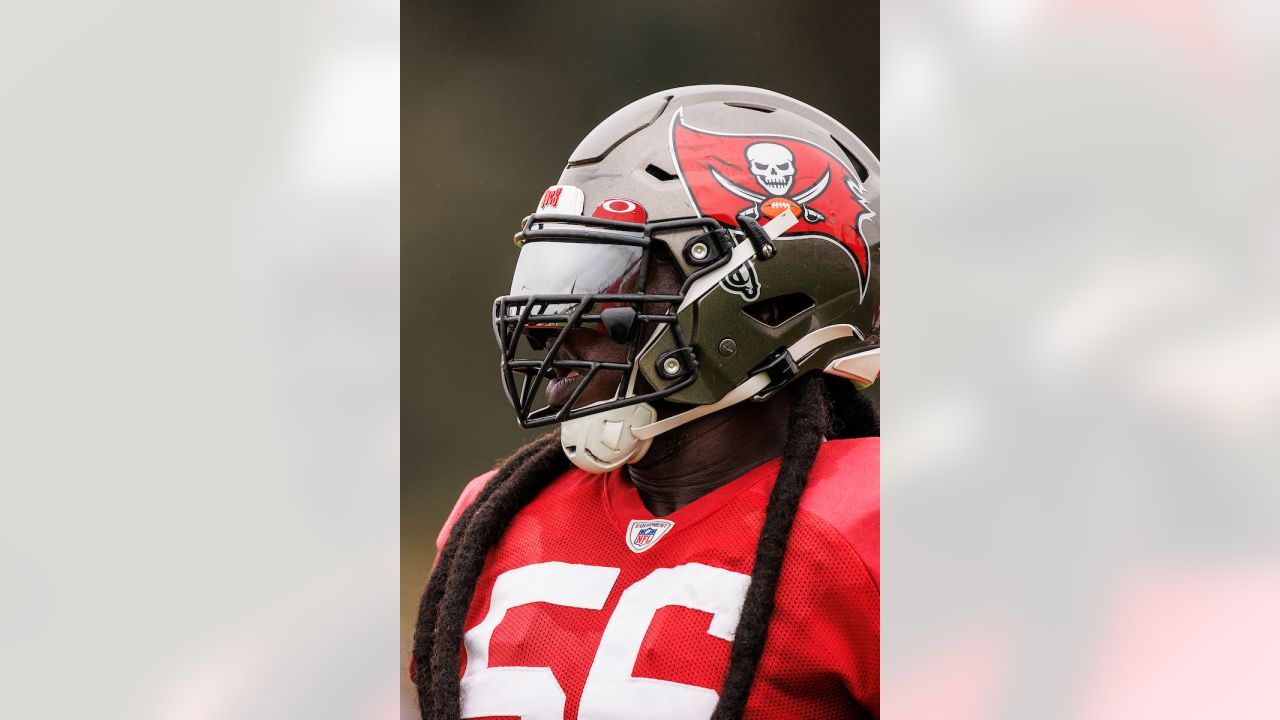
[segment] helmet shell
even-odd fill
[[[819,328],[846,323],[854,328],[854,336],[824,345],[807,357],[798,359],[800,373],[825,368],[837,359],[879,348],[879,162],[866,146],[840,123],[807,104],[771,91],[745,86],[707,85],[670,89],[640,99],[615,112],[587,135],[572,154],[557,184],[581,189],[587,211],[612,198],[624,198],[640,203],[653,221],[709,216],[738,229],[737,215],[745,211],[764,223],[774,214],[789,209],[804,221],[774,241],[778,252],[771,260],[759,259],[678,311],[679,322],[698,362],[698,380],[667,398],[671,401],[692,404],[714,403],[750,375],[767,356]],[[662,356],[676,346],[670,332],[662,332],[638,356],[639,373],[658,391],[674,384],[657,369]],[[683,251],[695,232],[661,235],[686,278],[698,268]],[[772,304],[772,317],[754,310]]]

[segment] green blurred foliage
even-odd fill
[[[402,282],[401,457],[402,609],[409,622],[433,556],[435,536],[462,486],[533,435],[520,430],[498,384],[498,357],[488,319],[493,297],[506,293],[517,254],[510,238],[544,189],[555,182],[571,150],[598,122],[632,100],[669,87],[709,82],[762,86],[813,104],[845,124],[875,151],[879,143],[879,7],[865,0],[803,0],[784,3],[655,0],[621,3],[560,0],[556,2],[429,2],[402,5]]]

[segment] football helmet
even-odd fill
[[[763,89],[734,86],[694,86],[655,93],[622,108],[591,131],[572,154],[557,183],[545,191],[515,237],[519,253],[510,293],[495,300],[492,319],[501,353],[502,385],[522,427],[560,423],[565,454],[579,467],[599,473],[640,459],[655,436],[742,401],[763,400],[801,374],[818,369],[867,386],[879,376],[879,162],[866,146],[838,122],[804,103]],[[565,352],[570,332],[599,331],[618,346],[607,358]],[[656,293],[648,276],[658,258],[676,269],[680,284]],[[618,379],[611,398],[583,401],[583,392],[597,377]],[[545,381],[574,377],[573,390],[555,404],[547,403]]]

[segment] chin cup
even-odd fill
[[[561,423],[560,437],[563,450],[574,465],[588,472],[602,474],[610,471],[624,464],[633,463],[641,459],[651,444],[651,439],[640,439],[633,434],[633,429],[651,424],[656,420],[656,410],[646,402],[613,409]]]

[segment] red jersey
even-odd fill
[[[718,700],[770,493],[780,464],[775,459],[665,517],[655,518],[619,471],[596,476],[574,468],[559,477],[520,512],[486,560],[465,625],[462,688],[462,718],[521,718],[531,720],[707,719]],[[821,446],[796,518],[776,595],[776,607],[744,717],[759,720],[859,718],[879,715],[879,439],[833,440]],[[485,474],[468,485],[439,537],[441,547],[453,523],[491,475]]]

